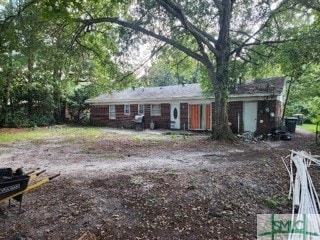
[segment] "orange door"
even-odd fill
[[[190,125],[190,129],[199,129],[200,127],[200,106],[198,105],[189,105],[189,109]]]
[[[209,130],[211,129],[211,124],[212,126],[211,121],[211,105],[206,105],[206,129]]]

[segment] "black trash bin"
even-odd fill
[[[145,127],[145,119],[144,115],[136,115],[135,118],[135,130],[138,131],[143,131]]]
[[[289,117],[285,119],[285,124],[287,128],[287,130],[291,133],[295,133],[297,122],[298,119],[294,117]]]

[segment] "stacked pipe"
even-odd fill
[[[304,233],[318,233],[320,229],[320,205],[319,198],[314,185],[308,169],[311,165],[320,166],[320,160],[303,151],[298,152],[294,151],[291,151],[290,158],[290,162],[289,166],[285,165],[288,171],[290,176],[290,184],[289,197],[293,196],[292,197],[292,212],[291,223],[304,223],[303,229]],[[301,233],[297,234],[297,229],[292,229],[291,233],[290,233],[288,238],[289,240],[298,239],[306,239],[306,234]],[[297,224],[292,224],[291,227],[293,227]]]

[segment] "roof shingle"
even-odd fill
[[[278,77],[276,78],[258,79],[254,81],[248,82],[249,83],[239,85],[238,88],[236,88],[232,90],[231,91],[232,94],[246,94],[269,93],[277,95],[281,94],[283,90],[284,85],[285,81],[284,77]]]
[[[156,87],[136,88],[129,89],[121,91],[114,91],[110,94],[103,94],[95,98],[89,99],[85,102],[90,103],[106,103],[125,102],[129,103],[135,101],[157,101],[164,100],[187,99],[201,99],[205,98],[205,97],[200,87],[200,84],[196,83],[197,84],[190,84],[167,86]],[[279,77],[277,78],[261,79],[244,84],[240,85],[236,88],[230,91],[231,94],[240,96],[246,94],[270,94],[279,95],[282,93],[285,81],[283,77]]]

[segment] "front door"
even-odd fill
[[[243,105],[243,115],[244,127],[244,131],[255,132],[257,129],[257,102],[244,102]]]
[[[190,104],[189,107],[189,122],[190,130],[210,130],[211,128],[211,105],[209,104]]]
[[[170,121],[170,125],[171,129],[180,129],[180,105],[179,103],[177,104],[171,104],[171,108]]]

